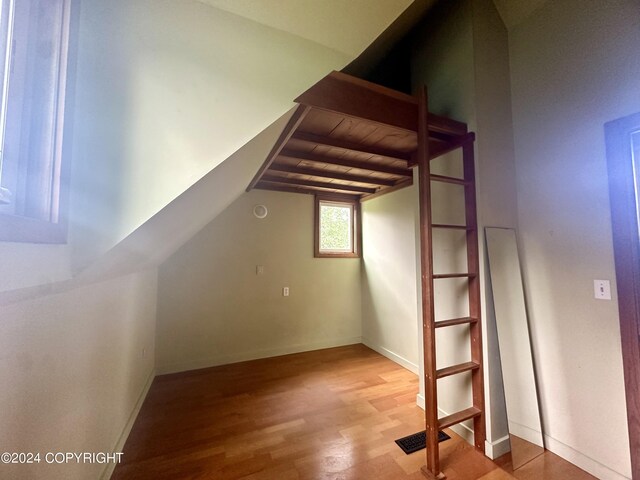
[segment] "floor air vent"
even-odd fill
[[[426,446],[426,432],[422,431],[402,438],[394,441],[406,454],[410,454],[425,448]],[[438,441],[441,442],[451,438],[447,434],[442,431],[439,431]]]

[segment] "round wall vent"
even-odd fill
[[[262,219],[266,217],[268,213],[268,208],[264,205],[256,205],[253,210],[253,213],[257,218]]]

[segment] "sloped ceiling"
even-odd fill
[[[246,144],[225,161],[215,168],[171,202],[88,268],[78,278],[87,281],[94,281],[154,266],[161,263],[224,210],[242,194],[271,149],[294,111],[295,106]]]
[[[75,280],[89,282],[159,264],[242,194],[284,127],[294,98],[332,70],[342,68],[373,42],[414,0],[190,0],[178,8],[175,3],[152,0],[116,0],[119,5],[107,8],[98,0],[87,0],[95,9],[86,9],[88,19],[97,22],[85,34],[97,50],[110,37],[114,38],[116,69],[134,68],[137,81],[145,83],[122,111],[102,122],[89,115],[99,108],[83,104],[82,153],[95,152],[98,135],[111,124],[131,124],[130,111],[136,112],[136,123],[128,132],[128,149],[121,163],[126,170],[121,175],[109,164],[107,189],[117,188],[123,183],[142,188],[127,189],[116,202],[92,206],[88,202],[94,197],[80,198],[76,212],[82,212],[87,234],[79,244],[89,251],[79,251]],[[79,175],[86,190],[95,176],[95,168],[87,164]],[[99,98],[98,90],[112,87],[85,82],[92,90],[85,98]],[[108,14],[113,17],[111,22],[97,21]],[[87,63],[93,56],[93,49],[87,49]],[[95,68],[86,71],[95,77]],[[114,220],[104,221],[109,214]]]
[[[203,3],[239,15],[257,22],[304,38],[351,56],[358,55],[375,40],[414,0],[197,0]]]
[[[537,10],[549,1],[547,0],[494,0],[494,3],[500,14],[508,30],[510,30],[518,25]]]
[[[198,181],[89,266],[70,278],[60,281],[6,291],[0,291],[0,305],[15,303],[46,294],[56,294],[88,284],[157,266],[211,221],[241,195],[277,139],[295,109],[292,108],[230,157]]]
[[[234,161],[234,153],[291,108],[294,98],[330,72],[346,66],[411,4],[411,0],[253,0],[249,1],[141,0],[83,0],[80,28],[73,153],[74,161],[72,206],[72,270],[79,273],[132,234],[223,161]],[[196,225],[204,226],[210,215],[205,206],[182,213]],[[256,155],[261,161],[269,150]]]

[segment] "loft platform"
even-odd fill
[[[419,98],[333,71],[296,99],[298,106],[269,155],[246,190],[254,188],[308,194],[337,194],[351,196],[361,200],[367,200],[411,185],[413,181],[413,167],[417,165]],[[466,124],[444,117],[428,114],[428,135],[430,158],[434,158],[459,147],[473,137]]]

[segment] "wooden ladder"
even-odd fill
[[[472,419],[474,423],[474,443],[477,450],[484,453],[485,433],[484,399],[482,353],[478,234],[476,204],[474,152],[474,134],[467,134],[453,147],[462,148],[464,178],[457,178],[430,174],[430,164],[428,120],[428,106],[426,89],[422,89],[419,96],[418,160],[419,176],[421,264],[425,398],[426,434],[426,465],[422,470],[426,478],[443,480],[445,476],[440,470],[438,435],[439,430]],[[466,231],[466,240],[468,273],[433,274],[433,256],[432,233],[434,229],[461,229]],[[462,226],[456,225],[433,224],[431,210],[431,181],[460,185],[464,188],[466,224]],[[468,323],[470,329],[471,361],[440,369],[436,368],[435,329]],[[467,278],[468,285],[469,316],[436,322],[434,310],[434,282],[450,278]],[[466,409],[438,419],[437,386],[438,379],[466,372],[471,372],[473,405]]]

